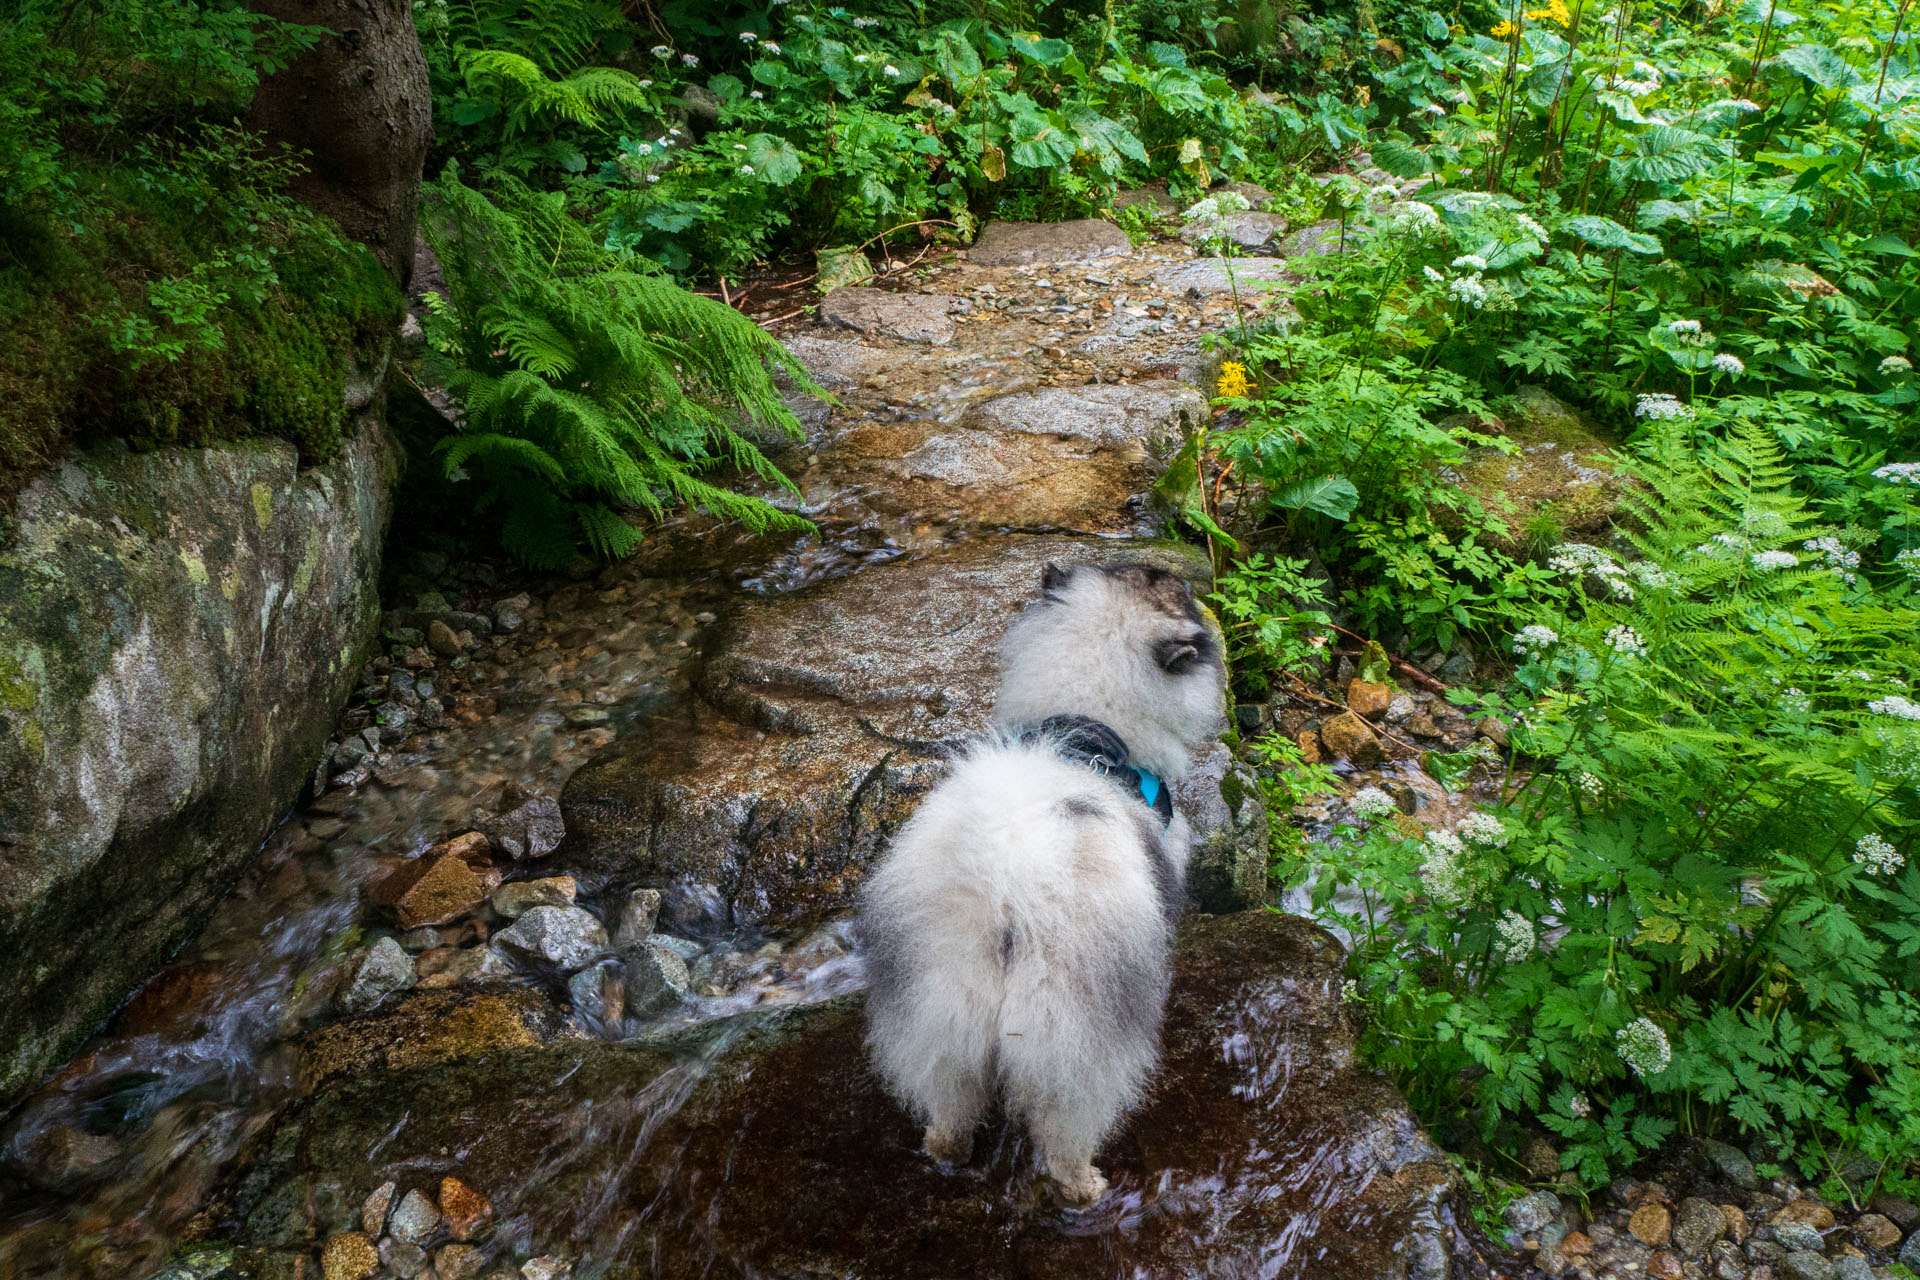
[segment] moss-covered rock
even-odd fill
[[[1508,551],[1566,540],[1601,541],[1618,507],[1624,481],[1611,454],[1616,442],[1581,413],[1540,387],[1524,386],[1515,391],[1513,408],[1505,418],[1505,438],[1518,449],[1512,452],[1492,446],[1476,447],[1456,469],[1459,486],[1480,500],[1488,513],[1503,521],[1508,532],[1489,536],[1490,544]]]
[[[91,1030],[191,932],[308,779],[378,623],[377,569],[400,457],[377,413],[362,414],[331,463],[302,470],[297,447],[281,441],[136,453],[108,444],[44,473],[18,496],[12,533],[0,546],[0,946],[9,979],[0,989],[0,1108]]]

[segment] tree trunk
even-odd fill
[[[367,244],[404,289],[411,275],[422,164],[432,138],[428,69],[413,25],[411,0],[251,0],[252,10],[285,21],[328,28],[330,34],[294,64],[264,81],[256,92],[248,124],[274,143],[286,143],[307,155],[307,167],[292,193],[311,207],[334,218],[345,233]]]

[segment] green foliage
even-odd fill
[[[1802,543],[1814,529],[1781,450],[1756,426],[1731,423],[1717,444],[1669,421],[1637,450],[1631,561],[1589,546],[1560,553],[1574,590],[1558,605],[1541,599],[1534,624],[1514,641],[1521,664],[1511,698],[1485,701],[1514,720],[1512,745],[1531,765],[1511,778],[1497,820],[1411,840],[1397,827],[1348,832],[1327,847],[1315,904],[1356,938],[1359,989],[1373,1016],[1365,1045],[1429,1115],[1478,1110],[1490,1131],[1505,1117],[1536,1119],[1562,1138],[1563,1164],[1593,1186],[1682,1128],[1766,1135],[1810,1177],[1835,1174],[1853,1153],[1895,1170],[1920,1142],[1920,875],[1920,708],[1906,698],[1920,615]],[[1335,912],[1331,896],[1343,885],[1361,890],[1365,913]]]
[[[1254,554],[1218,578],[1217,591],[1208,597],[1225,633],[1227,656],[1237,682],[1255,689],[1264,688],[1273,674],[1284,671],[1315,653],[1327,642],[1324,584],[1310,576],[1307,562]]]
[[[723,464],[793,490],[745,433],[802,434],[771,378],[776,369],[805,391],[819,392],[802,368],[773,338],[732,309],[694,294],[603,249],[566,211],[561,193],[535,193],[511,178],[501,178],[492,198],[463,184],[450,168],[429,192],[422,223],[446,271],[451,296],[435,309],[429,334],[446,383],[465,407],[462,428],[438,447],[449,478],[474,480],[479,507],[497,508],[506,547],[532,565],[552,568],[569,564],[582,545],[603,558],[626,555],[642,538],[627,511],[659,516],[675,505],[692,504],[753,529],[809,527],[800,516],[703,479],[701,472]]]
[[[265,151],[236,125],[258,80],[312,44],[318,29],[273,23],[236,5],[141,0],[131,4],[18,5],[0,29],[0,205],[0,301],[11,319],[0,341],[0,496],[78,437],[119,436],[140,447],[274,434],[293,441],[309,459],[328,455],[342,426],[344,373],[351,356],[388,339],[398,314],[398,293],[367,252],[282,194],[293,162]]]

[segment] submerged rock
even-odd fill
[[[576,772],[561,798],[570,835],[565,857],[571,865],[669,887],[669,915],[722,912],[736,921],[780,922],[848,907],[865,868],[938,775],[946,754],[988,725],[999,641],[1014,614],[1035,596],[1043,566],[1143,557],[1203,580],[1205,555],[1191,547],[1126,540],[1012,537],[957,546],[927,558],[881,565],[791,596],[746,602],[731,620],[716,628],[687,702]]]
[[[602,923],[590,913],[578,907],[545,905],[531,907],[510,927],[493,938],[496,947],[522,959],[551,966],[564,972],[578,970],[609,951],[609,939]]]
[[[971,1167],[946,1171],[920,1152],[918,1127],[878,1090],[865,1056],[859,997],[702,1028],[670,1041],[621,1045],[585,1041],[343,1082],[323,1090],[287,1119],[228,1201],[242,1242],[297,1256],[354,1212],[357,1188],[448,1169],[489,1191],[498,1217],[526,1231],[528,1251],[561,1246],[586,1273],[665,1280],[719,1274],[830,1275],[868,1280],[1013,1280],[1244,1275],[1432,1280],[1448,1275],[1452,1221],[1450,1168],[1382,1077],[1356,1067],[1338,992],[1344,955],[1326,933],[1296,918],[1253,912],[1189,924],[1177,954],[1162,1070],[1151,1096],[1100,1155],[1114,1191],[1087,1214],[1063,1214],[1045,1197],[1026,1138],[997,1121],[977,1139]]]

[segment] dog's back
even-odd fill
[[[921,1110],[933,1155],[961,1160],[998,1083],[1010,1114],[1029,1123],[1050,1170],[1068,1191],[1113,1123],[1136,1102],[1154,1063],[1167,984],[1169,939],[1183,891],[1184,848],[1170,848],[1152,811],[1103,778],[1063,758],[1052,741],[994,742],[971,753],[924,801],[866,887],[861,917],[872,983],[869,999],[870,1041],[878,1067],[895,1094]]]

